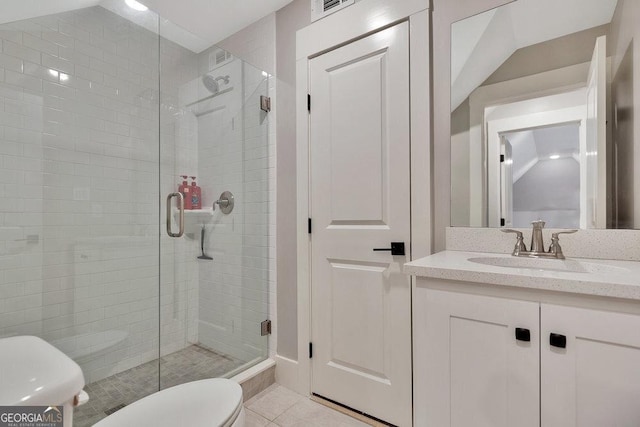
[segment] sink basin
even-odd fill
[[[618,274],[630,271],[625,268],[599,263],[589,262],[572,259],[566,260],[562,260],[535,258],[503,257],[471,257],[467,261],[490,266],[523,269],[528,269],[540,271],[591,274]]]

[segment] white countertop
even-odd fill
[[[514,257],[508,254],[454,251],[445,251],[413,261],[404,265],[404,272],[411,275],[441,279],[533,289],[636,300],[640,300],[640,262],[577,258],[564,260],[531,259]],[[482,264],[483,261],[498,263],[516,263],[523,267],[510,267]],[[480,262],[469,261],[473,258]]]

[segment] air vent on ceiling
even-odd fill
[[[218,48],[209,53],[209,72],[231,61],[233,57],[230,53],[222,49]]]
[[[324,17],[341,9],[354,3],[354,0],[311,0],[311,20],[312,22]]]

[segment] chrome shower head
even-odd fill
[[[210,74],[206,74],[202,76],[202,81],[205,87],[213,94],[217,94],[219,91],[219,85],[217,79],[213,78]]]
[[[229,75],[216,77],[216,79],[209,74],[205,74],[202,78],[203,83],[206,88],[214,95],[220,92],[220,85],[219,81],[223,80],[223,84],[228,85],[230,80]]]

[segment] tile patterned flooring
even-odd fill
[[[332,409],[311,399],[306,398],[277,384],[274,384],[245,403],[246,419],[245,427],[334,427],[383,426],[381,424],[355,413],[343,409],[339,410]]]
[[[87,385],[84,390],[89,394],[90,401],[74,410],[74,426],[81,427],[88,427],[105,417],[108,410],[122,404],[127,405],[148,395],[158,391],[158,368],[162,374],[160,380],[161,389],[191,381],[222,376],[244,364],[244,362],[217,353],[196,345],[192,346],[160,358],[160,365],[157,359]]]
[[[314,398],[306,398],[277,384],[273,384],[245,402],[246,420],[245,427],[354,427],[381,426],[383,425],[360,415],[339,407],[331,407],[330,403],[321,404]],[[89,427],[106,416],[105,411],[122,404],[129,404],[158,390],[158,361],[155,360],[104,379],[87,385],[85,389],[90,397],[89,403],[74,409],[74,426]],[[195,345],[160,358],[160,368],[162,372],[161,385],[162,389],[186,382],[207,378],[219,377],[241,366],[242,362]]]

